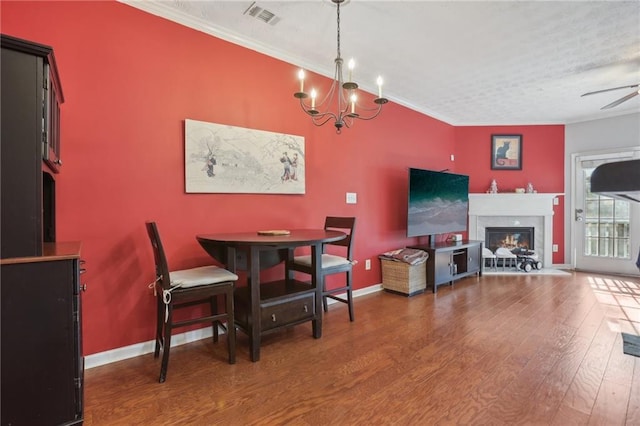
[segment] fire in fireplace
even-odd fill
[[[503,247],[512,251],[523,250],[534,250],[534,227],[487,227],[485,230],[485,247],[489,248],[494,253],[498,247]]]

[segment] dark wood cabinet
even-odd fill
[[[0,261],[1,325],[0,368],[1,382],[0,421],[2,425],[67,425],[83,423],[83,386],[84,368],[82,350],[80,280],[80,243],[56,243],[55,209],[56,175],[60,162],[60,105],[64,100],[53,53],[50,47],[8,36],[1,35],[1,120]]]
[[[43,198],[50,196],[43,191],[44,174],[50,174],[49,183],[54,173],[58,171],[60,146],[60,104],[64,101],[53,52],[50,47],[7,36],[1,35],[1,108],[2,112],[1,129],[1,213],[0,217],[1,227],[0,257],[5,258],[42,255],[42,241],[51,241],[50,235],[56,235],[50,227],[46,232],[49,237],[45,238],[43,216],[53,213],[48,210],[52,203],[43,203]]]
[[[462,242],[441,243],[413,246],[411,248],[421,249],[429,253],[429,257],[426,263],[427,273],[426,271],[427,286],[431,286],[435,294],[437,287],[442,284],[452,283],[458,279],[475,274],[481,275],[482,249],[483,241],[460,241]]]
[[[60,136],[60,105],[64,102],[62,91],[55,64],[53,52],[47,57],[48,61],[44,64],[45,68],[44,74],[45,82],[44,88],[45,92],[44,107],[44,111],[43,116],[45,120],[43,128],[45,133],[43,139],[42,158],[53,171],[57,174],[62,163],[60,156],[61,145]]]
[[[0,260],[1,326],[1,408],[0,417],[2,425],[63,425],[81,424],[83,419],[83,394],[84,360],[82,353],[80,277],[80,243],[46,243],[43,256],[5,259]]]

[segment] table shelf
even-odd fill
[[[315,289],[310,284],[295,280],[281,280],[272,282],[260,284],[260,303],[261,333],[269,332],[308,321],[313,320],[316,314],[315,303]],[[256,325],[251,320],[250,291],[248,287],[240,287],[235,290],[234,300],[236,325],[243,331],[249,333],[249,326]]]

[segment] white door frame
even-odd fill
[[[578,162],[591,158],[596,159],[603,159],[613,161],[618,161],[635,158],[640,158],[640,150],[632,148],[621,148],[603,151],[595,151],[575,153],[571,154],[571,174],[570,178],[571,186],[571,198],[569,216],[571,243],[572,267],[576,270],[578,261],[578,241],[577,222],[575,218],[575,213],[578,206],[578,201],[582,196],[577,189],[577,178]],[[600,268],[597,264],[605,263],[606,259],[601,258],[601,262],[594,262],[595,267],[592,271],[596,272],[619,273],[627,275],[640,275],[640,273],[635,266],[636,258],[636,251],[640,245],[640,220],[635,221],[636,226],[632,226],[630,230],[631,246],[631,261],[621,269],[619,266],[620,260],[612,259],[610,265],[604,265],[605,270],[597,270]],[[631,209],[633,217],[638,216],[638,211],[640,211],[640,204],[631,202]]]

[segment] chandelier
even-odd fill
[[[340,134],[343,127],[351,127],[356,119],[365,120],[370,120],[378,116],[381,111],[383,104],[387,103],[388,99],[382,97],[382,77],[378,76],[376,83],[378,88],[377,97],[372,101],[377,105],[370,108],[365,108],[357,103],[358,99],[357,94],[358,84],[352,81],[352,76],[355,63],[352,58],[348,64],[348,81],[343,81],[343,61],[340,48],[340,6],[346,0],[331,0],[337,7],[337,56],[335,60],[335,74],[329,91],[319,103],[317,98],[318,93],[313,87],[309,94],[305,92],[304,87],[305,72],[301,68],[297,74],[300,81],[300,90],[294,93],[294,97],[298,98],[303,111],[311,117],[314,125],[321,126],[332,120],[338,134]],[[332,105],[337,107],[335,111],[329,110]],[[310,97],[310,101],[305,100]]]

